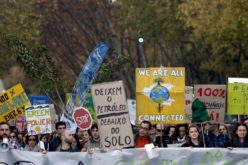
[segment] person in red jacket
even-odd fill
[[[152,143],[152,142],[149,136],[149,131],[151,128],[151,123],[148,121],[142,121],[138,128],[138,133],[135,137],[135,147],[138,148],[144,147],[147,144]]]

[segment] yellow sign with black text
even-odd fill
[[[0,95],[0,122],[5,121],[7,122],[15,120],[18,117],[22,116],[25,112],[25,107],[31,106],[31,104],[21,84],[18,84],[13,87],[9,89],[5,92]]]

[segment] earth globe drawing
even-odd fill
[[[149,96],[151,100],[155,102],[160,104],[168,100],[170,96],[169,90],[165,87],[161,85],[160,86],[160,82],[162,82],[162,80],[161,79],[157,79],[154,81],[158,83],[159,84],[155,86],[151,89],[150,94]]]

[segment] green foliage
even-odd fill
[[[163,1],[157,0],[153,1],[145,0],[119,0],[118,2],[121,6],[121,11],[120,15],[121,19],[121,27],[129,29],[133,32],[133,38],[140,35],[146,39],[162,42],[160,41],[176,41],[180,40],[183,36],[182,26],[183,26],[182,22],[178,19],[177,14],[177,8],[179,4],[179,0],[169,0]]]
[[[97,83],[109,81],[109,80],[113,74],[115,72],[121,68],[126,66],[124,65],[130,63],[130,57],[126,55],[122,55],[122,56],[116,54],[116,55],[113,56],[114,58],[106,63],[106,60],[104,60],[102,65],[101,66],[99,70],[99,72],[95,81]]]
[[[191,29],[192,31],[191,39],[198,45],[202,45],[202,50],[207,50],[209,55],[205,62],[202,63],[201,68],[219,73],[225,74],[226,77],[233,76],[247,76],[248,72],[246,68],[248,64],[247,65],[248,56],[247,52],[248,42],[247,38],[248,32],[248,12],[248,5],[247,1],[241,0],[242,1],[230,0],[212,0],[208,1],[202,0],[188,0],[183,3],[180,6],[181,17],[185,22],[186,27]]]
[[[40,46],[36,48],[30,48],[22,41],[17,37],[14,35],[8,35],[4,37],[7,45],[13,52],[19,64],[23,67],[26,74],[40,89],[53,97],[57,95],[56,90],[57,89],[59,89],[61,82],[57,73],[57,71],[55,67],[51,57],[46,53],[48,53],[46,47],[42,46]]]

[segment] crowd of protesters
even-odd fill
[[[148,121],[142,121],[139,126],[133,126],[135,148],[139,148],[143,147],[147,144],[152,143],[157,147],[168,147],[172,146],[181,147],[208,147],[229,148],[227,149],[248,147],[248,137],[247,133],[248,119],[241,123],[231,124],[211,124],[209,121],[199,125],[193,124],[164,125],[162,124],[153,125]],[[65,123],[60,121],[61,122],[56,123],[54,132],[50,134],[34,135],[29,135],[25,132],[19,132],[16,128],[11,126],[6,122],[0,123],[0,143],[7,138],[10,149],[16,149],[26,151],[40,152],[44,153],[53,151],[60,152],[88,152],[90,149],[101,148],[100,135],[97,124],[93,124],[90,130],[82,130],[77,127],[75,134],[74,134],[67,128]]]

